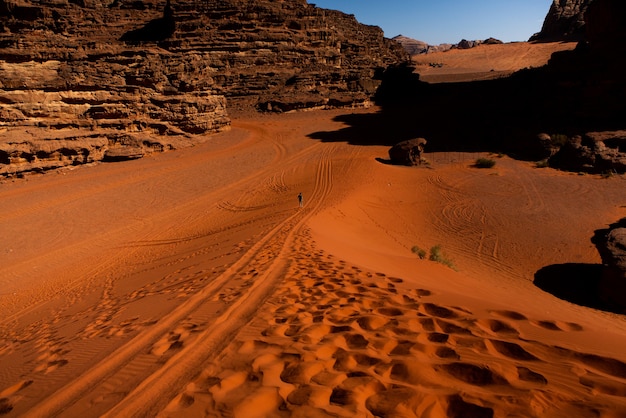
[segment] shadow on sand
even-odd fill
[[[617,228],[626,228],[626,217],[603,229],[599,229],[595,231],[591,241],[597,248],[602,260],[603,264],[589,264],[569,263],[546,266],[536,272],[534,282],[537,287],[561,299],[583,306],[620,314],[626,314],[626,306],[623,302],[624,298],[611,296],[612,302],[608,301],[606,296],[602,297],[602,291],[606,292],[607,285],[604,281],[606,276],[605,271],[612,262],[613,257],[606,245],[608,232]],[[620,292],[609,285],[613,292]]]
[[[544,149],[537,137],[540,133],[571,135],[595,131],[617,130],[623,128],[623,115],[626,110],[626,102],[599,88],[604,73],[595,72],[584,66],[575,66],[571,64],[587,59],[584,51],[553,53],[550,65],[539,68],[522,70],[506,78],[470,82],[430,84],[421,81],[409,65],[388,68],[378,76],[381,82],[374,101],[380,108],[379,112],[364,114],[347,113],[336,117],[336,121],[343,123],[347,126],[339,130],[312,133],[308,137],[325,142],[345,142],[356,145],[379,145],[392,146],[407,139],[422,137],[428,139],[427,152],[448,151],[505,153],[515,158],[527,160],[540,160],[546,158]],[[620,91],[623,86],[619,84],[615,90]]]
[[[616,313],[624,313],[621,309],[609,305],[601,300],[599,290],[604,266],[599,264],[566,263],[546,266],[536,272],[534,282],[536,286],[544,291],[549,293],[560,299],[579,305],[605,311]]]

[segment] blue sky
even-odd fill
[[[491,36],[505,42],[526,41],[532,35],[540,30],[553,0],[308,0],[308,2],[323,8],[339,10],[354,15],[359,22],[381,27],[388,38],[401,34],[433,45],[443,43],[458,43],[461,39],[476,40],[483,40]]]

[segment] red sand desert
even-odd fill
[[[101,164],[0,183],[0,227],[4,237],[0,249],[0,414],[8,416],[213,417],[375,417],[626,417],[626,324],[625,317],[570,304],[533,286],[534,273],[544,266],[562,263],[600,263],[600,257],[590,241],[593,232],[625,216],[623,179],[565,173],[502,157],[491,170],[470,167],[479,154],[426,153],[429,164],[421,167],[390,166],[376,160],[387,158],[388,147],[321,142],[308,136],[316,132],[340,131],[346,126],[333,117],[352,112],[368,115],[377,108],[234,118],[232,129],[193,147],[125,163]],[[456,269],[418,258],[411,250],[415,245],[426,249],[439,244]],[[297,193],[304,194],[304,208],[298,208]]]
[[[420,76],[420,80],[431,83],[444,82],[460,82],[493,79],[509,75],[516,71],[526,68],[540,67],[546,64],[554,52],[573,50],[576,46],[577,42],[517,42],[515,43],[493,44],[484,44],[468,49],[452,49],[448,51],[414,55],[412,59]]]

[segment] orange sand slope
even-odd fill
[[[526,68],[540,67],[546,64],[554,52],[575,49],[576,42],[560,42],[540,43],[518,42],[492,45],[485,44],[469,49],[458,49],[428,54],[414,55],[412,59],[421,80],[431,83],[446,82],[460,82],[491,79],[509,75],[514,72]]]
[[[498,159],[495,168],[483,170],[470,167],[477,154],[427,154],[430,165],[416,168],[385,165],[387,147],[312,140],[315,132],[351,132],[333,118],[346,110],[235,119],[233,129],[197,146],[128,163],[102,164],[0,184],[0,228],[5,238],[0,247],[0,415],[33,417],[138,416],[324,417],[328,416],[441,417],[618,417],[626,415],[626,324],[624,317],[570,304],[543,292],[532,284],[534,273],[544,266],[562,263],[599,263],[599,257],[589,240],[595,230],[624,217],[624,177],[603,178],[562,173],[505,158]],[[426,249],[439,244],[457,270],[419,258],[410,250],[414,245]],[[303,192],[305,208],[298,208],[297,193]]]

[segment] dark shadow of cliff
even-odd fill
[[[626,314],[626,305],[617,302],[615,297],[611,303],[602,293],[607,291],[606,283],[603,283],[606,266],[611,259],[606,246],[606,236],[612,229],[626,227],[626,217],[604,229],[595,230],[591,241],[597,248],[604,264],[592,264],[570,263],[550,265],[542,268],[535,273],[534,284],[539,288],[551,294],[560,299],[579,305],[618,314]]]
[[[163,17],[156,19],[150,21],[142,27],[125,33],[121,36],[120,40],[129,43],[158,42],[164,41],[169,38],[174,34],[176,27],[175,21],[170,1],[168,0],[164,8]]]
[[[542,290],[553,295],[558,298],[579,305],[601,310],[618,313],[620,312],[602,301],[599,293],[603,267],[599,264],[566,263],[546,266],[535,273],[534,284]]]
[[[541,144],[536,138],[539,133],[571,135],[587,132],[624,129],[626,109],[626,88],[621,76],[605,79],[608,64],[589,52],[582,43],[576,50],[553,54],[549,65],[541,68],[522,70],[506,78],[474,82],[430,84],[421,81],[410,66],[406,65],[389,68],[378,75],[381,82],[375,99],[381,110],[374,114],[360,114],[348,113],[336,117],[337,121],[345,123],[346,127],[336,131],[311,133],[311,138],[327,142],[341,141],[357,145],[393,145],[409,138],[424,137],[429,141],[425,151],[482,151],[506,153],[515,158],[533,160],[543,159]]]

